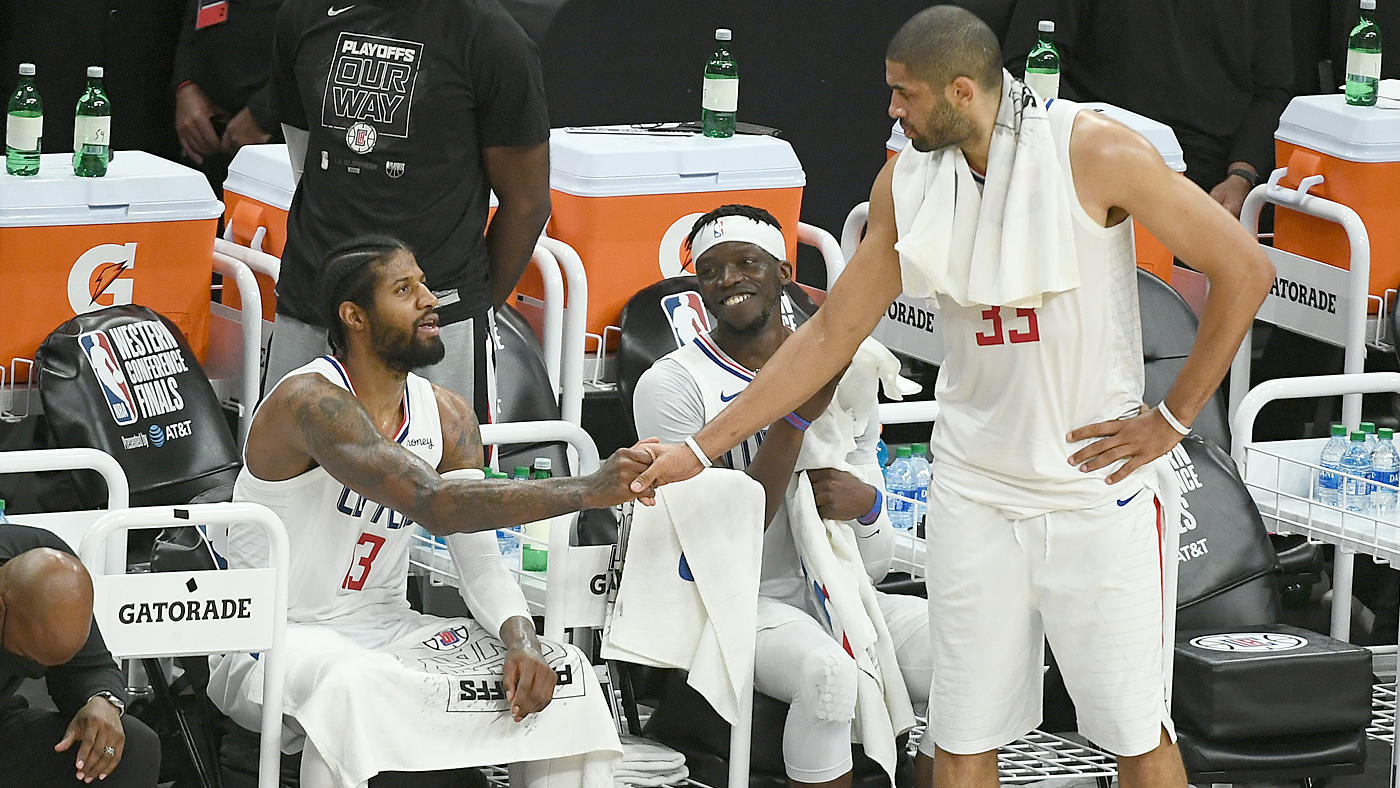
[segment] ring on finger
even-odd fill
[[[104,753],[109,756],[114,756],[116,753],[116,749],[111,746],[107,746],[102,749]]]

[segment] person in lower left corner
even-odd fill
[[[45,530],[17,524],[0,524],[0,774],[5,785],[42,788],[95,782],[121,788],[150,788],[157,784],[160,762],[160,742],[154,732],[138,719],[125,715],[126,695],[121,672],[106,647],[92,615],[93,585],[87,570],[60,538]],[[44,678],[57,711],[30,708],[17,691],[24,678]]]

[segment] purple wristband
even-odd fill
[[[876,492],[876,497],[873,505],[869,511],[864,515],[857,518],[857,522],[863,525],[872,525],[878,518],[883,506],[883,494],[879,488],[874,488]]]
[[[784,418],[788,423],[799,431],[804,432],[810,427],[811,423],[798,415],[794,411],[787,414]]]

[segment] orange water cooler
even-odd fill
[[[49,332],[75,315],[118,304],[143,304],[165,315],[183,332],[196,356],[203,362],[208,349],[213,245],[221,205],[200,172],[140,151],[119,151],[104,178],[79,178],[72,173],[72,154],[43,154],[39,175],[27,177],[0,175],[0,280],[10,316],[0,334],[0,364],[9,365],[12,358],[31,358]]]
[[[577,250],[589,277],[588,332],[601,334],[606,326],[617,324],[626,301],[639,290],[661,279],[693,272],[680,248],[698,216],[726,203],[743,203],[767,209],[783,225],[788,259],[795,259],[797,231],[805,174],[790,144],[772,136],[739,135],[726,139],[711,139],[695,134],[660,134],[635,131],[628,127],[597,127],[583,130],[555,129],[551,137],[551,184],[552,214],[546,233]],[[530,268],[520,283],[519,293],[541,299],[543,286],[537,273]]]
[[[1295,189],[1304,177],[1322,175],[1324,182],[1311,188],[1309,194],[1346,205],[1358,213],[1369,235],[1371,263],[1369,293],[1383,298],[1386,290],[1400,286],[1400,113],[1383,104],[1372,107],[1348,106],[1342,94],[1295,97],[1282,115],[1275,135],[1277,166],[1288,168],[1279,185]],[[1278,206],[1275,213],[1275,247],[1342,268],[1350,268],[1350,249],[1346,233],[1340,225]],[[1390,86],[1400,86],[1400,81],[1388,80],[1382,83],[1382,93]]]
[[[262,251],[280,258],[286,243],[288,211],[296,188],[285,143],[242,146],[231,163],[223,186],[225,209],[225,237],[237,244]],[[274,283],[263,274],[255,274],[261,295],[263,320],[274,321],[275,311]],[[235,310],[240,308],[241,300],[236,288],[228,287],[223,292],[223,303]]]
[[[1101,102],[1083,102],[1082,106],[1103,114],[1135,130],[1153,144],[1167,165],[1176,173],[1184,173],[1186,168],[1181,147],[1170,127],[1165,124],[1116,106]],[[1134,233],[1136,254],[1138,266],[1149,271],[1171,284],[1174,258],[1164,245],[1134,220]],[[887,145],[887,158],[892,157],[907,145],[907,139],[903,134],[898,122],[894,122]]]

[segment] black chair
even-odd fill
[[[656,706],[642,733],[684,754],[692,779],[719,788],[727,785],[730,727],[686,681],[683,670],[664,671],[627,664],[626,671],[637,690],[637,697]],[[697,290],[695,276],[666,279],[637,292],[628,302],[622,313],[618,357],[618,382],[629,423],[632,419],[631,402],[638,379],[656,360],[679,347],[663,302],[667,297]],[[784,788],[787,784],[781,749],[782,733],[788,705],[756,691],[754,695],[749,788]],[[817,308],[798,285],[787,286],[781,309],[797,324],[804,322]],[[853,784],[859,788],[889,785],[884,771],[857,748]],[[912,762],[901,745],[896,782],[902,787],[912,785]]]

